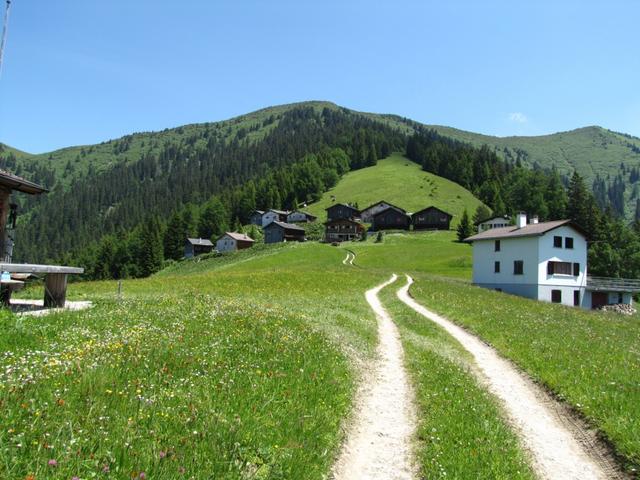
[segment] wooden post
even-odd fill
[[[45,285],[44,306],[47,308],[51,307],[58,308],[64,308],[66,300],[67,274],[61,273],[47,273],[45,280]]]

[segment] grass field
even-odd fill
[[[457,224],[465,208],[472,214],[481,202],[470,192],[454,182],[423,171],[419,165],[407,159],[397,152],[389,157],[378,161],[377,165],[347,173],[335,187],[324,194],[321,200],[309,206],[307,210],[321,219],[326,219],[325,209],[334,203],[333,196],[338,203],[356,203],[362,209],[382,199],[410,212],[415,212],[432,205],[453,214],[452,227]]]
[[[640,358],[640,320],[639,316],[627,317],[609,313],[599,313],[534,301],[471,286],[462,282],[422,277],[411,288],[412,295],[425,306],[446,316],[474,332],[491,344],[504,356],[511,359],[537,381],[543,384],[593,423],[628,461],[629,470],[640,466]]]
[[[452,232],[386,234],[383,243],[355,242],[336,247],[314,243],[280,245],[228,256],[179,263],[149,279],[123,281],[123,299],[117,300],[117,282],[90,282],[70,285],[69,297],[93,300],[97,306],[88,311],[22,319],[5,313],[1,320],[0,359],[0,478],[91,478],[107,466],[117,479],[144,472],[151,478],[176,478],[184,470],[187,478],[324,478],[342,439],[340,422],[349,411],[359,365],[371,358],[376,342],[376,323],[362,292],[388,278],[391,272],[412,274],[417,280],[411,291],[420,302],[473,330],[593,421],[633,466],[638,464],[639,319],[599,314],[530,301],[469,286],[471,248],[454,242]],[[397,302],[390,288],[381,297],[399,325],[421,412],[419,458],[424,475],[433,478],[531,478],[525,459],[495,404],[471,376],[469,358],[454,341]],[[342,265],[347,249],[356,252],[355,266]]]

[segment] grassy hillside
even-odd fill
[[[471,215],[481,202],[470,192],[459,185],[441,177],[422,171],[421,167],[398,153],[397,153],[385,159],[379,160],[377,165],[351,172],[345,175],[336,186],[324,194],[321,200],[309,206],[307,210],[323,219],[327,219],[325,209],[334,203],[357,203],[360,208],[364,208],[380,200],[384,200],[405,209],[409,212],[414,212],[431,205],[438,207],[454,215],[452,225],[456,225],[466,207]]]
[[[629,168],[640,166],[640,138],[615,132],[596,126],[585,127],[570,131],[540,136],[525,136],[499,137],[483,135],[442,126],[430,126],[441,134],[477,146],[488,145],[494,148],[500,157],[507,159],[519,160],[525,165],[531,166],[538,165],[544,168],[556,167],[560,173],[569,176],[576,171],[586,179],[589,187],[597,174],[604,179],[621,174],[627,186],[626,194],[626,214],[629,218],[634,212],[637,195],[629,178]],[[621,170],[621,164],[625,164],[625,171]]]
[[[372,355],[376,339],[375,321],[362,292],[395,273],[410,272],[417,280],[411,292],[425,305],[470,328],[596,424],[633,466],[639,459],[637,387],[640,376],[634,345],[640,336],[638,320],[536,302],[469,286],[471,248],[453,242],[452,232],[387,234],[383,243],[355,242],[336,247],[314,243],[280,245],[234,256],[182,262],[150,278],[123,282],[123,300],[117,298],[117,281],[71,284],[69,295],[98,303],[92,310],[29,320],[3,315],[0,351],[11,352],[0,358],[0,401],[6,407],[0,422],[0,441],[9,448],[0,451],[0,471],[6,478],[45,477],[52,472],[48,459],[57,459],[56,478],[89,478],[107,465],[114,474],[127,477],[144,470],[150,478],[171,479],[184,470],[194,478],[314,478],[325,478],[341,439],[340,423],[349,410],[359,366]],[[469,357],[448,336],[399,304],[393,293],[395,286],[383,292],[381,298],[399,325],[420,411],[417,453],[424,478],[532,478],[523,453],[494,399],[474,379]],[[341,264],[348,250],[356,252],[354,266]],[[22,450],[18,444],[54,446]],[[65,421],[72,417],[73,430]]]

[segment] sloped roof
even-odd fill
[[[446,215],[450,218],[454,217],[453,216],[453,215],[441,209],[434,206],[429,206],[412,214],[412,217],[428,210],[436,210]]]
[[[325,210],[329,210],[338,206],[342,206],[353,210],[354,211],[358,213],[360,213],[360,211],[356,208],[350,205],[342,203],[335,203],[329,207],[325,208]]]
[[[393,210],[403,215],[408,216],[407,212],[404,210],[400,208],[393,206],[389,206],[381,210],[373,215],[374,218],[390,210]]]
[[[187,238],[187,241],[193,245],[208,246],[213,246],[213,244],[210,239],[194,238]]]
[[[399,210],[406,212],[405,210],[392,204],[392,203],[382,200],[381,200],[367,207],[361,211],[363,213],[368,210],[374,207],[383,203],[393,207]]]
[[[297,225],[284,222],[277,221],[273,221],[263,228],[270,228],[274,225],[278,226],[285,229],[292,230],[297,230],[303,232],[305,232],[304,228],[297,226]]]
[[[269,209],[270,212],[272,212],[276,213],[280,215],[287,215],[292,212],[280,210],[274,209]]]
[[[481,233],[472,236],[465,239],[465,242],[471,242],[481,240],[486,240],[535,236],[540,236],[550,231],[565,225],[572,227],[581,234],[586,237],[586,232],[579,226],[570,220],[558,220],[556,221],[543,222],[535,224],[529,224],[521,228],[515,226],[511,226],[487,230]]]
[[[30,194],[38,194],[48,192],[48,190],[41,186],[4,170],[0,170],[0,185],[8,187],[13,190],[15,190]]]
[[[243,241],[254,242],[254,240],[250,237],[245,234],[236,232],[225,232],[222,236],[218,238],[218,240],[224,237],[224,236],[228,236],[238,241]]]
[[[295,211],[289,212],[289,215],[296,213],[300,213],[305,215],[310,218],[316,218],[318,217],[307,212],[299,210],[297,210]]]

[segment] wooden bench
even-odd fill
[[[49,265],[27,264],[0,263],[0,272],[41,274],[45,275],[44,307],[64,308],[66,300],[67,280],[67,275],[72,274],[80,274],[84,273],[84,268],[74,267]],[[7,299],[2,299],[8,302],[10,299],[10,291]]]

